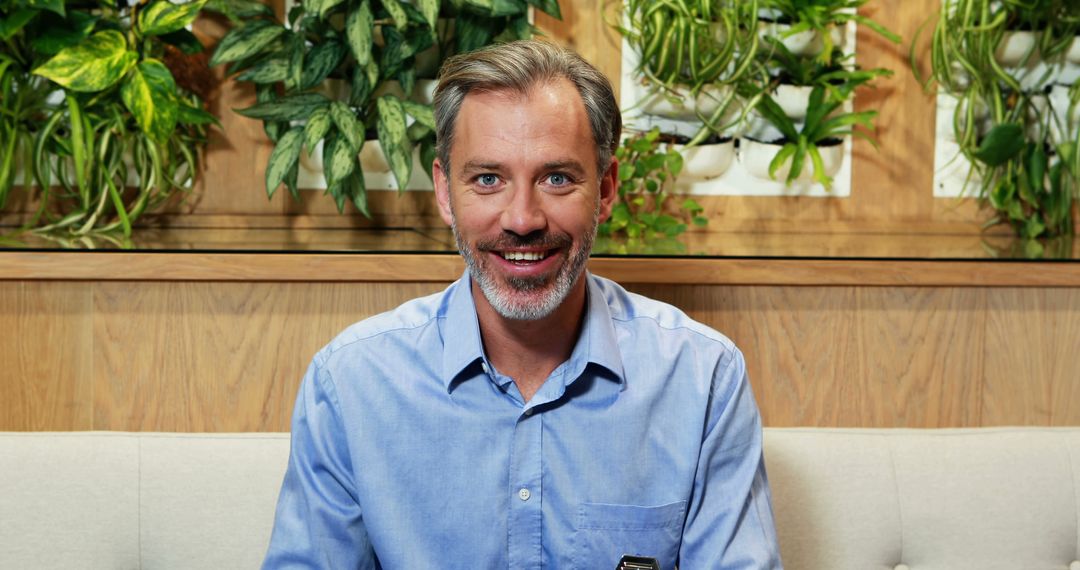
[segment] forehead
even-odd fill
[[[461,164],[460,159],[500,161],[552,153],[572,154],[580,161],[592,160],[595,153],[595,144],[584,103],[575,86],[564,77],[536,84],[524,93],[513,89],[479,90],[471,92],[464,98],[455,123],[451,163]]]

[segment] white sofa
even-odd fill
[[[803,429],[766,429],[766,455],[783,558],[787,569],[1034,570],[1080,570],[1080,428],[1007,428],[952,430]],[[102,432],[36,433],[0,433],[0,569],[91,569],[257,568],[268,541],[275,501],[288,454],[288,434],[179,434]]]

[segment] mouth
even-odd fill
[[[545,259],[551,254],[551,250],[543,251],[506,251],[498,252],[505,261],[517,264],[527,264],[539,262]]]

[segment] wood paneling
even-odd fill
[[[409,299],[441,289],[443,285],[398,283],[377,285],[313,284],[102,283],[96,287],[94,297],[95,315],[93,331],[97,354],[94,369],[94,428],[115,430],[214,431],[264,431],[287,430],[295,392],[313,354],[350,323],[393,307]]]
[[[987,339],[983,354],[986,365],[986,397],[983,401],[983,416],[999,418],[1001,423],[1024,425],[1075,425],[1080,411],[1080,289],[1058,291],[1017,289],[988,290]]]
[[[38,282],[0,282],[0,330],[4,331],[0,346],[0,429],[31,430],[85,430],[91,428],[91,392],[90,375],[93,338],[91,330],[91,283],[71,282],[48,283]]]

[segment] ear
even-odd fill
[[[613,156],[606,172],[600,177],[599,197],[600,201],[599,222],[604,222],[610,217],[614,204],[617,198],[618,182],[618,160]]]
[[[440,161],[437,157],[433,163],[432,171],[434,191],[441,216],[444,221],[448,226],[452,224],[452,217],[450,205],[450,190],[448,180],[449,173],[444,171]]]

